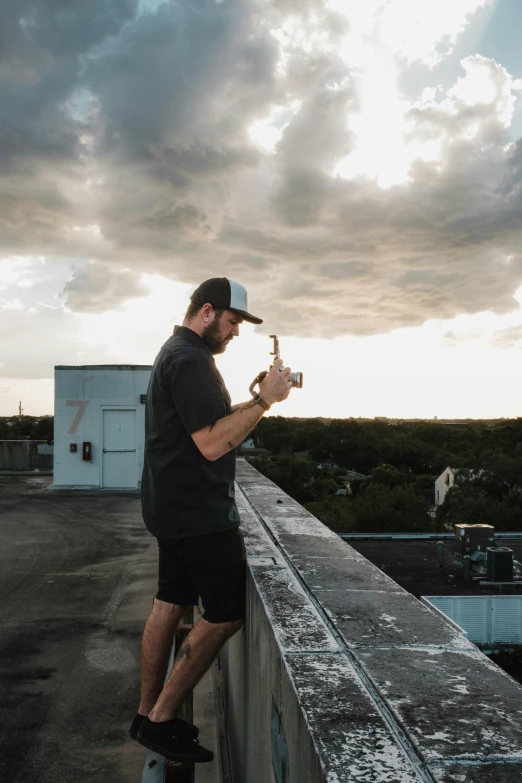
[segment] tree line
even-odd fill
[[[0,440],[20,440],[25,439],[45,441],[51,444],[54,438],[54,418],[51,414],[37,417],[24,415],[20,416],[16,416],[0,417]]]
[[[267,449],[270,453],[249,459],[251,463],[336,532],[448,531],[457,523],[488,523],[500,530],[522,530],[522,418],[490,422],[473,420],[445,423],[438,422],[342,419],[307,419],[268,417],[261,420],[253,434],[256,446]],[[451,489],[442,505],[434,508],[434,481],[448,465],[458,469],[455,487]],[[351,494],[345,497],[335,494],[342,485],[347,470],[354,470],[367,476],[366,480],[350,483]]]
[[[485,523],[494,525],[498,530],[522,530],[522,418],[494,421],[473,420],[445,423],[426,421],[361,420],[357,419],[286,418],[277,416],[262,418],[252,434],[256,447],[267,449],[268,454],[250,458],[252,464],[336,532],[447,531],[457,523]],[[24,416],[0,417],[0,439],[32,439],[53,442],[54,416]],[[448,465],[457,470],[455,487],[450,490],[441,506],[434,508],[434,481]],[[335,494],[343,486],[347,469],[364,474],[366,480],[350,482],[351,494],[345,497]]]

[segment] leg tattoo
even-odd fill
[[[177,660],[180,661],[184,658],[190,658],[190,650],[191,652],[190,644],[187,640],[182,646],[177,656]]]

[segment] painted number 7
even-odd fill
[[[89,402],[84,400],[66,400],[66,406],[74,406],[79,408],[69,430],[68,434],[72,435],[76,433],[78,429],[80,423],[84,415]]]

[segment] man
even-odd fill
[[[279,359],[259,385],[259,395],[247,402],[232,407],[229,394],[214,361],[214,355],[224,352],[231,339],[238,336],[242,321],[258,324],[263,321],[248,312],[246,288],[225,278],[213,278],[202,283],[194,293],[182,326],[177,325],[155,360],[147,395],[145,453],[142,483],[142,514],[148,530],[157,538],[159,550],[158,590],[144,631],[141,650],[141,702],[129,734],[147,748],[180,762],[205,762],[213,759],[213,754],[198,743],[198,729],[176,716],[181,704],[212,663],[223,644],[243,625],[245,613],[246,555],[234,493],[236,449],[272,404],[287,399],[291,388],[290,368],[282,369]],[[197,603],[200,596],[205,611],[181,647],[168,681],[164,683],[175,632],[186,607]]]

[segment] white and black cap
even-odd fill
[[[248,312],[248,303],[247,292],[244,286],[240,284],[223,277],[221,278],[211,278],[202,283],[191,296],[191,302],[203,305],[208,303],[217,308],[223,308],[231,310],[242,316],[244,320],[254,324],[262,324],[263,320],[253,315]]]

